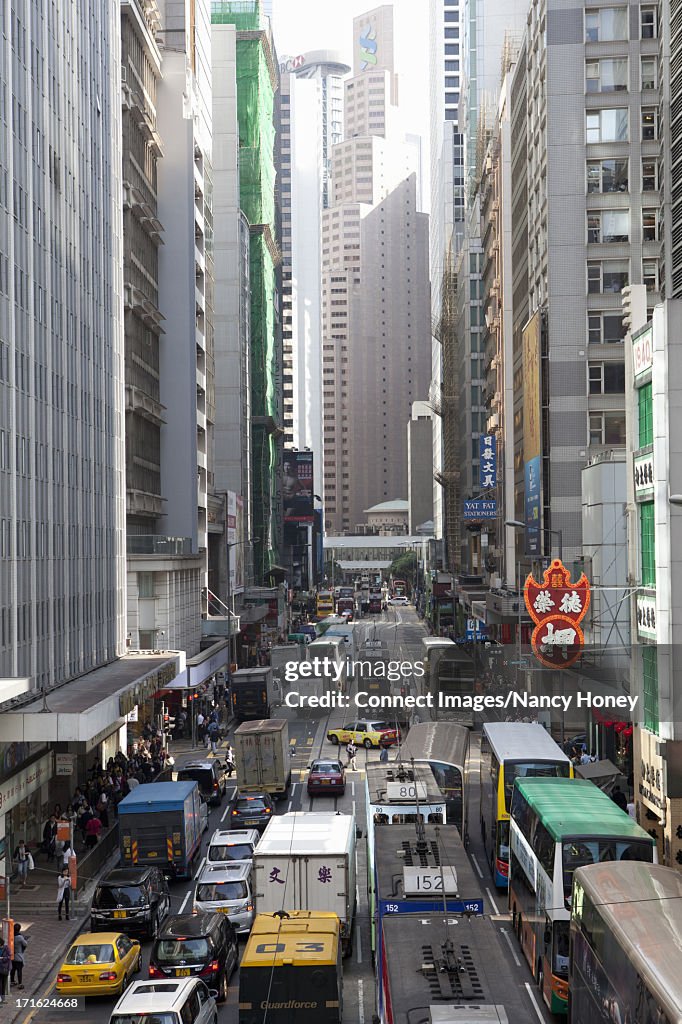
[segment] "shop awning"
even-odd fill
[[[601,789],[608,793],[613,786],[615,781],[622,773],[609,759],[603,760],[575,766],[575,774],[582,779],[591,781]]]
[[[44,706],[42,697],[37,693],[35,700],[16,709],[4,711],[0,716],[0,742],[88,742],[111,726],[112,732],[135,705],[143,702],[172,681],[185,666],[184,652],[164,652],[158,655],[142,654],[129,654],[106,666],[86,674],[47,693]]]

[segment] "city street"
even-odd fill
[[[290,737],[296,752],[292,759],[292,785],[289,800],[279,803],[278,811],[311,811],[332,809],[354,814],[364,834],[357,847],[358,911],[352,957],[344,962],[344,1020],[351,1024],[369,1024],[376,1009],[373,967],[371,963],[366,883],[365,764],[378,761],[378,751],[361,748],[358,753],[358,773],[348,773],[349,784],[343,797],[331,799],[309,798],[304,790],[307,767],[313,757],[338,755],[338,750],[325,738],[328,728],[343,725],[344,713],[334,710],[329,716],[319,720],[290,719]],[[499,952],[518,979],[518,999],[526,1014],[524,1020],[550,1021],[513,936],[506,910],[506,894],[495,891],[480,842],[478,826],[477,757],[478,739],[473,736],[473,787],[470,801],[471,861],[480,881],[485,913],[491,915],[499,931]],[[393,608],[379,616],[357,623],[357,631],[386,641],[396,660],[418,660],[424,629],[412,608]],[[232,977],[228,1002],[219,1008],[219,1024],[238,1024],[238,973]],[[85,1018],[88,1024],[108,1024],[112,1000],[88,999]],[[185,882],[171,885],[173,913],[181,913],[190,909],[192,884]],[[65,1021],[65,1010],[26,1010],[26,1024],[53,1024]],[[204,853],[212,831],[225,822],[225,808],[211,809],[209,829],[203,840]],[[145,978],[151,943],[143,943],[143,971],[139,977]],[[55,994],[51,986],[39,995]],[[355,712],[348,710],[345,720],[352,718]]]

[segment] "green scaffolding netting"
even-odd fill
[[[237,110],[239,134],[240,205],[252,228],[263,226],[274,239],[275,201],[275,172],[274,151],[275,141],[273,60],[269,33],[261,23],[260,0],[213,0],[211,7],[212,24],[233,24],[237,30]],[[251,339],[251,397],[253,418],[276,417],[275,288],[275,266],[265,230],[252,231],[250,241]],[[255,422],[252,430],[253,496],[254,535],[259,539],[255,546],[256,572],[262,576],[277,562],[274,514],[277,480],[277,446],[268,426]]]

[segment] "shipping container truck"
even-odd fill
[[[192,877],[194,862],[200,853],[202,829],[201,798],[197,781],[178,781],[149,783],[138,786],[118,804],[118,813],[121,866],[156,865],[170,878]]]
[[[232,694],[232,708],[234,717],[239,721],[269,718],[275,695],[274,687],[273,672],[271,667],[240,669],[232,674],[231,690]]]
[[[237,783],[240,794],[267,791],[274,799],[280,799],[288,795],[291,779],[288,721],[284,719],[269,719],[245,722],[236,729],[234,736],[234,747],[237,770]]]
[[[254,884],[256,913],[273,913],[279,910],[331,911],[339,917],[344,955],[350,955],[352,948],[352,930],[356,907],[356,825],[354,815],[316,812],[291,812],[272,818],[254,852]]]

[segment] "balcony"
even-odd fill
[[[127,535],[126,551],[130,555],[192,555],[192,550],[191,538],[177,537],[168,537],[160,535]]]

